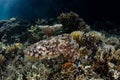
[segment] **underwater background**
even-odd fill
[[[95,0],[0,0],[0,80],[120,80],[120,21],[119,2],[115,1]]]
[[[64,12],[68,12],[73,11],[79,14],[82,18],[91,24],[92,23],[93,25],[95,21],[103,21],[108,21],[109,26],[110,25],[109,22],[113,25],[119,25],[119,19],[120,15],[119,8],[119,2],[117,1],[108,1],[101,0],[97,1],[93,0],[92,1],[86,0],[70,0],[72,1],[66,0],[28,0],[30,1],[26,0],[23,1],[19,0],[0,0],[0,20],[5,19],[9,19],[13,17],[18,18],[33,20],[37,20],[39,18],[56,18],[60,13]],[[108,27],[109,29],[112,27]],[[119,27],[114,27],[117,28]],[[101,28],[103,28],[102,26]],[[105,23],[106,24],[107,22]]]

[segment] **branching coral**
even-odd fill
[[[114,52],[115,54],[115,50],[114,46],[110,45],[104,45],[102,48],[98,49],[97,54],[101,56],[98,57],[96,58],[103,62],[107,61],[111,61],[113,58]]]
[[[23,46],[23,44],[21,43],[16,43],[9,45],[5,47],[5,53],[14,53],[18,50],[20,50]]]
[[[113,56],[114,56],[114,59],[118,60],[118,63],[120,60],[120,49],[119,49],[117,50],[116,50]],[[119,63],[119,64],[120,64],[120,63]]]
[[[96,48],[102,43],[104,36],[103,38],[102,34],[96,31],[91,31],[89,32],[83,35],[85,36],[82,37],[82,41],[83,45],[90,49],[95,48]]]
[[[79,25],[79,22],[80,18],[79,20],[79,15],[73,12],[69,12],[71,13],[62,13],[58,18],[58,19],[63,26],[62,28],[64,32],[67,32],[65,31],[70,32],[74,30],[77,30]]]
[[[82,31],[86,32],[90,31],[90,26],[86,24],[84,20],[82,18],[81,21],[79,23],[79,27],[78,27],[80,31]]]
[[[34,25],[36,26],[31,26],[29,30],[28,28],[28,32],[30,32],[30,33],[34,39],[41,40],[43,37],[42,38],[43,34],[44,34],[38,26],[39,25]]]
[[[90,30],[90,26],[86,25],[86,24],[83,19],[79,18],[79,15],[73,12],[68,12],[70,13],[64,13],[60,14],[60,16],[58,18],[59,22],[64,26],[62,28],[64,32],[69,32],[67,33],[77,30],[85,31],[86,32]]]
[[[27,77],[26,75],[27,80],[47,80],[49,76],[50,72],[50,70],[46,68],[44,64],[40,63],[33,63],[35,64],[31,64],[33,65],[31,66],[29,71],[27,73]]]
[[[78,71],[77,67],[74,63],[68,62],[67,62],[63,64],[62,67],[61,74],[65,77],[69,77],[67,78],[71,77],[74,77],[75,75]]]
[[[85,64],[83,63],[89,64],[90,62],[90,60],[88,60],[88,57],[91,55],[92,51],[87,49],[86,47],[80,47],[79,52],[81,63]]]
[[[119,39],[116,37],[112,37],[108,38],[105,42],[106,44],[113,45],[113,46],[118,44],[119,43]]]
[[[2,53],[3,52],[5,48],[5,44],[2,42],[0,42],[0,53]]]
[[[114,46],[105,44],[105,45],[102,46],[102,48],[99,48],[97,54],[96,52],[97,56],[95,57],[93,58],[95,58],[97,62],[94,61],[93,65],[94,65],[93,69],[98,72],[99,71],[100,75],[102,73],[103,74],[101,71],[100,73],[99,69],[102,70],[106,70],[103,72],[107,72],[103,75],[107,74],[109,75],[111,79],[119,79],[120,73],[119,72],[119,68],[120,62],[119,64],[120,60],[120,50],[119,49],[117,50],[116,51]],[[106,65],[106,69],[105,67]]]
[[[109,73],[111,77],[111,78],[116,79],[116,80],[120,78],[120,69],[119,71],[120,67],[119,69],[120,65],[115,65],[114,63],[108,62],[107,63],[107,64],[109,68]]]

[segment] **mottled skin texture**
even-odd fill
[[[28,47],[25,51],[25,53],[29,60],[30,59],[34,59],[32,60],[38,59],[36,60],[50,59],[55,58],[61,55],[62,54],[68,61],[72,61],[73,62],[77,59],[78,53],[78,44],[74,41],[72,40],[68,34],[62,34],[64,35],[60,35],[53,37],[51,37],[45,40],[42,40]]]

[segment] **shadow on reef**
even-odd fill
[[[90,26],[87,25],[83,19],[79,18],[79,15],[73,12],[68,12],[70,13],[62,13],[58,18],[58,20],[54,19],[47,19],[49,20],[41,19],[36,20],[38,21],[31,22],[24,20],[17,20],[14,18],[9,19],[11,20],[0,21],[0,74],[0,80],[97,80],[95,79],[104,80],[119,80],[120,78],[120,37],[118,36],[113,36],[108,33],[99,32],[91,29]]]

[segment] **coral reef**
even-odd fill
[[[19,39],[22,41],[20,42],[26,41],[28,37],[27,28],[29,28],[32,24],[32,22],[27,20],[24,20],[12,18],[10,20],[6,20],[0,21],[0,40],[4,40],[5,38],[7,41],[7,43],[12,43]]]
[[[106,40],[105,41],[106,44],[113,45],[113,46],[118,44],[119,43],[119,39],[116,37],[111,37]]]
[[[102,32],[94,31],[90,30],[90,26],[87,25],[83,20],[84,19],[79,18],[79,15],[73,12],[69,12],[71,13],[65,13],[61,14],[58,18],[61,24],[57,24],[57,19],[54,24],[54,19],[51,19],[47,21],[46,19],[42,20],[39,20],[33,24],[31,24],[35,26],[33,26],[25,21],[19,21],[14,18],[9,19],[11,20],[0,21],[0,80],[120,80],[120,37],[118,36],[112,35],[114,36],[110,35],[112,34],[106,35]],[[17,33],[18,29],[22,33]],[[23,27],[25,27],[24,29],[23,31]]]
[[[46,25],[45,26],[39,25],[39,27],[44,33],[46,35],[49,37],[51,36],[62,27],[62,24],[56,24],[52,26]]]
[[[76,30],[78,30],[79,22],[79,15],[73,12],[69,12],[71,13],[64,13],[60,14],[60,17],[59,15],[58,19],[63,26],[62,28],[64,32],[70,32]]]
[[[86,24],[84,20],[82,18],[81,21],[79,23],[79,27],[78,27],[80,31],[82,31],[86,32],[90,31],[90,26]]]
[[[5,48],[5,44],[2,42],[0,42],[0,53],[2,53],[3,52]]]
[[[23,47],[23,44],[21,43],[14,43],[14,44],[6,46],[5,49],[5,53],[14,53],[19,50]]]
[[[0,55],[0,65],[2,65],[5,60],[5,58],[1,53]]]
[[[28,30],[28,32],[33,36],[31,38],[33,39],[29,39],[29,41],[36,40],[34,41],[38,41],[42,39],[44,34],[38,26],[39,25],[34,25],[36,26],[31,26]]]
[[[87,25],[81,17],[80,19],[78,14],[71,11],[72,12],[66,13],[59,14],[61,15],[57,17],[59,18],[57,18],[62,25],[63,25],[62,30],[65,32],[69,32],[69,33],[73,31],[78,30],[85,31],[86,32],[90,30],[90,26]]]
[[[27,76],[26,77],[27,80],[47,80],[49,76],[48,75],[50,74],[50,70],[46,68],[44,64],[41,63],[34,63],[34,64],[29,65],[31,66],[30,69],[29,69],[30,71],[27,72]],[[31,65],[32,65],[32,66]]]
[[[73,31],[70,35],[73,39],[77,41],[77,43],[81,43],[81,39],[84,33],[85,32],[77,31]]]
[[[89,32],[84,34],[82,38],[82,45],[86,46],[88,49],[96,48],[102,43],[104,36],[101,36],[103,35],[99,32],[95,31],[91,31]]]
[[[65,77],[74,77],[75,75],[78,71],[77,67],[74,63],[68,62],[67,62],[62,65],[61,74]]]

